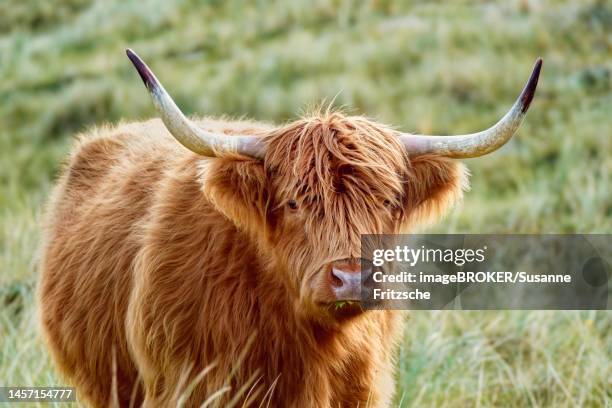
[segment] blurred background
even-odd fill
[[[513,104],[539,55],[545,60],[536,98],[518,135],[500,151],[480,159],[465,161],[472,173],[472,188],[461,206],[430,231],[488,233],[612,233],[612,2],[602,0],[568,1],[538,0],[480,1],[388,1],[300,0],[288,2],[261,2],[173,0],[1,0],[0,5],[0,376],[3,385],[61,385],[36,334],[34,295],[42,208],[75,135],[100,124],[144,119],[155,115],[150,100],[123,49],[133,47],[148,63],[186,113],[243,117],[280,123],[291,120],[325,99],[351,113],[366,115],[406,131],[441,134],[477,131],[491,125]],[[604,406],[612,400],[612,314],[608,312],[434,312],[412,312],[398,361],[397,404],[403,406]]]

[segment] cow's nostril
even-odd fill
[[[331,272],[333,285],[337,287],[354,286],[360,284],[361,275],[359,271],[347,271],[339,268],[333,267]]]
[[[331,268],[330,279],[330,286],[336,299],[340,301],[360,301],[361,287],[361,275],[358,268],[351,267],[348,265],[341,265],[342,267],[335,265]]]
[[[335,268],[331,268],[331,274],[330,272],[331,280],[331,284],[336,287],[341,287],[344,283],[340,276],[338,276],[337,271]]]

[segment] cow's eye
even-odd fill
[[[296,200],[289,200],[287,204],[290,209],[295,210],[298,208],[298,204]]]
[[[385,199],[383,203],[384,205],[384,206],[388,207],[391,203],[392,202],[388,199]]]

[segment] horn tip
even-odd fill
[[[536,89],[541,70],[542,65],[543,61],[541,57],[538,57],[536,61],[531,75],[522,93],[520,98],[521,106],[521,113],[526,113],[529,108],[535,94]]]
[[[131,49],[127,47],[126,54],[136,69],[146,87],[151,91],[159,86],[158,82],[153,73],[139,56]]]

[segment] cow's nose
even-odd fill
[[[332,290],[337,300],[342,301],[361,301],[361,295],[362,280],[365,282],[371,273],[372,270],[368,263],[363,262],[364,268],[362,268],[362,258],[350,258],[336,261],[331,264],[331,272],[330,274]]]

